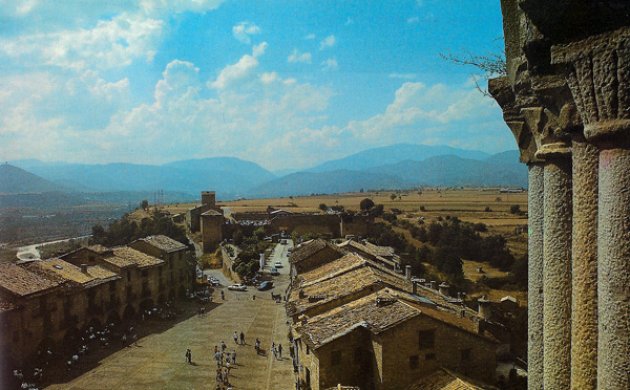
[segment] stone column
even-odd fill
[[[544,166],[542,160],[536,158],[536,145],[533,139],[532,134],[523,117],[511,84],[507,77],[489,80],[489,91],[502,108],[504,119],[514,136],[520,151],[520,160],[528,165],[529,176],[528,193],[528,358],[528,390],[543,390],[543,360],[544,356],[543,339],[543,236],[544,222]],[[523,97],[519,97],[519,101],[529,104]],[[505,6],[506,1],[502,1],[502,6]]]
[[[597,390],[597,265],[598,165],[598,151],[593,145],[586,143],[582,134],[575,134],[572,143],[573,187],[572,282],[571,380],[571,389]]]
[[[584,132],[587,140],[599,148],[598,215],[597,259],[598,275],[598,321],[597,388],[604,390],[626,390],[630,388],[630,143],[630,28],[625,27],[615,31],[591,37],[584,40],[561,46],[555,46],[552,50],[552,62],[567,65],[567,80],[585,126]]]
[[[548,389],[570,389],[571,315],[571,243],[572,221],[572,170],[569,144],[561,139],[552,114],[540,106],[521,110],[538,146],[536,156],[544,158],[544,215],[543,238],[543,316],[544,320],[543,337],[544,351],[543,388]]]
[[[543,246],[544,214],[544,169],[542,163],[529,163],[528,210],[528,390],[543,390],[543,385],[544,350],[543,343]]]

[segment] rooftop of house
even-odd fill
[[[203,216],[223,216],[223,214],[213,209],[209,209],[211,210],[206,211],[201,214]]]
[[[304,283],[316,280],[335,274],[341,273],[346,271],[349,269],[354,268],[365,263],[366,259],[355,253],[349,253],[335,260],[333,260],[313,269],[300,273],[297,278],[300,283]]]
[[[0,288],[6,291],[12,295],[23,297],[48,290],[58,286],[61,281],[57,278],[31,271],[24,267],[8,263],[0,264]]]
[[[351,295],[369,288],[377,288],[385,286],[395,287],[402,290],[411,291],[412,287],[411,282],[391,272],[376,266],[365,259],[364,262],[353,265],[347,265],[345,269],[341,269],[318,278],[303,282],[291,289],[288,308],[291,314],[298,314],[325,303],[347,296]]]
[[[111,248],[109,248],[103,245],[97,244],[95,245],[91,245],[87,247],[87,249],[99,254],[105,254],[109,252],[111,252]]]
[[[425,376],[407,388],[407,390],[491,390],[496,388],[472,380],[444,368],[441,368]]]
[[[389,289],[383,289],[309,319],[304,323],[295,324],[296,331],[302,336],[302,340],[316,349],[333,341],[357,329],[364,329],[376,334],[380,333],[398,324],[416,316],[420,315],[420,311],[396,298]]]
[[[135,265],[139,268],[149,267],[159,265],[164,263],[163,260],[149,255],[127,246],[113,248],[113,256],[104,258],[103,260],[120,268],[124,268],[130,266]]]
[[[87,266],[85,272],[79,267],[60,259],[48,259],[33,263],[29,267],[37,268],[47,273],[55,275],[63,279],[64,280],[87,286],[98,284],[119,278],[119,275],[98,265],[92,266]]]
[[[338,252],[342,255],[346,253],[345,251],[333,244],[325,240],[321,239],[315,239],[302,244],[298,248],[294,249],[290,257],[290,262],[295,264],[307,259],[322,250],[328,247]]]
[[[182,243],[164,235],[154,235],[139,239],[136,241],[142,241],[147,243],[167,253],[169,253],[187,249],[188,247]]]
[[[356,252],[363,254],[379,262],[386,264],[391,267],[395,267],[399,264],[399,259],[395,252],[394,248],[386,246],[381,246],[375,245],[366,241],[364,242],[358,242],[354,240],[348,240],[336,245],[339,247],[347,251]]]

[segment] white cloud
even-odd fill
[[[78,70],[89,69],[108,69],[121,67],[129,65],[133,60],[149,56],[156,46],[161,35],[164,25],[161,20],[126,14],[121,14],[110,20],[99,21],[93,29],[87,29],[67,30],[53,33],[39,33],[10,38],[0,39],[0,53],[21,63],[34,64],[41,63],[62,68]]]
[[[388,77],[394,79],[412,80],[415,79],[417,76],[417,74],[413,73],[395,73],[395,72],[389,74]]]
[[[308,34],[303,38],[306,40],[313,40],[317,37],[316,36],[314,33],[310,33]]]
[[[287,61],[290,63],[311,63],[312,59],[312,56],[310,52],[306,52],[302,53],[300,52],[296,49],[294,49],[292,53],[288,56]]]
[[[329,58],[322,62],[322,69],[325,71],[335,70],[338,68],[338,64],[336,59],[334,58]]]
[[[274,82],[279,80],[279,75],[275,72],[268,72],[261,74],[260,79],[262,83],[266,85],[274,83]]]
[[[419,23],[419,18],[418,16],[415,16],[407,18],[407,24],[415,24]]]
[[[241,42],[247,44],[251,44],[251,37],[249,36],[260,34],[262,30],[258,26],[253,23],[247,21],[243,21],[233,26],[232,31],[234,37]]]
[[[263,55],[268,45],[265,41],[252,48],[252,55],[247,54],[241,57],[236,63],[228,65],[221,70],[216,80],[208,84],[211,88],[220,89],[226,88],[230,84],[234,82],[248,77],[253,74],[253,71],[258,67],[259,63],[257,58]]]
[[[320,42],[320,50],[322,50],[333,47],[336,43],[336,39],[334,35],[329,35]]]

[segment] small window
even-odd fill
[[[332,351],[331,356],[331,365],[340,365],[342,360],[342,352],[339,350],[335,351]]]
[[[435,331],[433,330],[429,330],[425,331],[420,331],[419,334],[419,349],[433,349],[435,344]]]
[[[425,355],[425,360],[435,360],[436,358],[436,354],[434,353],[430,353]]]
[[[470,360],[471,354],[471,349],[469,348],[465,349],[460,350],[460,358],[462,362],[465,362]]]
[[[412,369],[417,369],[419,366],[419,357],[418,355],[414,355],[409,357],[409,368]]]

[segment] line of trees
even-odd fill
[[[99,244],[107,246],[115,246],[127,244],[137,239],[152,235],[164,235],[187,245],[188,241],[184,227],[175,224],[167,214],[156,212],[149,218],[143,218],[139,223],[130,219],[128,214],[113,222],[106,228],[99,224],[92,226],[92,237],[90,241],[91,244]]]

